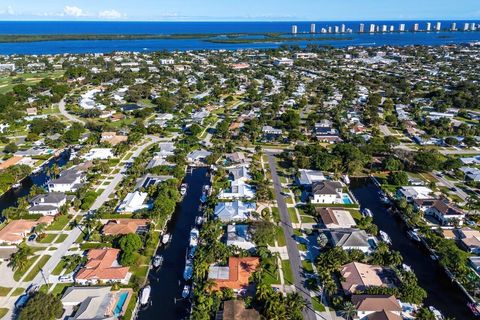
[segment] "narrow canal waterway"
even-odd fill
[[[0,196],[0,213],[5,209],[9,207],[14,206],[17,204],[18,199],[27,195],[28,195],[33,185],[42,186],[47,182],[49,178],[47,173],[47,169],[55,164],[60,167],[64,166],[69,160],[70,153],[67,149],[57,157],[52,158],[46,165],[45,163],[43,167],[38,173],[33,173],[28,177],[22,180],[20,187],[15,189],[11,189]]]
[[[379,188],[373,184],[370,179],[352,179],[351,190],[363,208],[368,207],[373,213],[373,219],[375,224],[382,230],[388,233],[392,241],[392,249],[400,252],[404,259],[404,263],[412,267],[419,281],[420,286],[426,290],[428,295],[425,304],[428,306],[432,305],[439,310],[446,316],[461,320],[476,319],[468,309],[467,305],[468,299],[458,286],[449,279],[443,269],[439,266],[438,262],[432,260],[427,250],[420,245],[414,242],[406,235],[407,227],[399,217],[392,214],[387,211],[378,194]]]
[[[160,247],[156,254],[162,255],[164,259],[163,264],[158,271],[152,269],[149,274],[150,285],[152,289],[151,294],[151,305],[138,313],[138,319],[145,320],[157,319],[168,320],[176,320],[188,318],[190,307],[190,301],[181,298],[182,291],[185,284],[183,277],[190,232],[194,226],[196,217],[200,215],[200,199],[202,192],[202,186],[209,183],[209,178],[206,168],[198,168],[186,176],[184,182],[188,184],[188,190],[183,200],[177,208],[167,227],[168,233],[172,235],[171,243],[164,247]]]

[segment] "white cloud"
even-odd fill
[[[68,16],[79,17],[86,16],[86,15],[82,9],[78,7],[74,6],[65,6],[64,10],[64,14]]]
[[[0,15],[8,15],[12,16],[15,15],[15,11],[13,10],[12,6],[7,6],[6,9],[0,9]]]
[[[110,9],[112,10],[107,10],[99,12],[98,16],[101,18],[110,19],[117,19],[125,17],[126,15],[114,9]]]

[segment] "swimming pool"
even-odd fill
[[[117,303],[114,310],[114,316],[118,316],[122,313],[125,302],[129,294],[129,292],[125,291],[120,293],[118,298]]]
[[[342,196],[343,204],[353,204],[353,202],[350,197],[349,195],[344,193]]]

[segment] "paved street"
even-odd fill
[[[74,116],[66,111],[65,106],[66,106],[65,101],[65,99],[63,99],[58,103],[60,113],[69,120],[73,122],[77,122],[80,123],[85,124],[85,122]]]
[[[317,317],[313,309],[311,296],[309,290],[305,288],[303,284],[306,279],[303,277],[301,257],[297,245],[297,243],[294,239],[294,231],[285,201],[283,195],[281,194],[282,190],[282,186],[278,175],[274,156],[272,152],[267,152],[269,165],[273,181],[275,198],[276,198],[280,214],[281,223],[284,233],[286,241],[287,250],[294,280],[294,285],[298,293],[305,299],[307,306],[304,311],[304,320],[315,320]]]
[[[434,171],[432,176],[434,176],[440,183],[442,185],[450,189],[454,188],[457,190],[455,191],[449,191],[454,193],[464,201],[469,197],[467,193],[464,192],[461,188],[457,187],[450,181],[443,176],[439,176],[439,173],[441,172],[435,171]]]

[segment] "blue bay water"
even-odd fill
[[[189,22],[42,22],[0,22],[0,34],[172,34],[219,33],[289,33],[293,24],[297,24],[299,33],[297,37],[333,37],[345,40],[292,41],[277,43],[255,43],[233,44],[211,43],[198,39],[164,40],[98,40],[52,41],[21,43],[0,43],[0,54],[51,54],[74,53],[107,53],[115,51],[154,51],[165,50],[174,51],[224,49],[230,50],[241,49],[258,49],[275,48],[281,45],[298,45],[303,47],[309,44],[325,45],[337,47],[356,46],[374,46],[393,45],[397,46],[414,45],[432,45],[459,44],[480,41],[480,32],[455,32],[407,33],[347,34],[320,34],[316,35],[302,34],[309,31],[311,23],[315,23],[317,32],[323,27],[338,26],[343,22]],[[378,25],[394,25],[397,31],[400,23],[405,23],[407,31],[411,29],[414,23],[420,23],[420,29],[424,29],[427,21],[364,21],[360,22],[345,22],[346,27],[358,31],[359,23],[365,23],[367,30],[370,23]],[[442,28],[449,28],[451,21],[442,21]],[[462,28],[465,21],[456,21],[458,28]],[[436,21],[430,21],[434,25]]]

